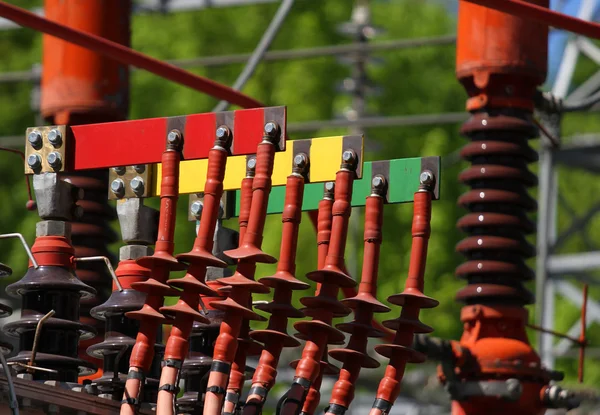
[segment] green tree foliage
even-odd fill
[[[132,45],[135,49],[160,59],[177,59],[248,52],[253,49],[276,10],[277,4],[205,10],[195,12],[143,15],[134,17]],[[369,113],[380,115],[401,115],[463,111],[466,96],[454,76],[454,46],[440,46],[387,52],[377,55],[384,59],[384,65],[369,65],[369,74],[383,93],[368,99]],[[288,105],[289,122],[334,118],[350,101],[336,92],[335,86],[350,72],[333,57],[327,57],[262,64],[243,91],[269,105]],[[453,249],[462,236],[455,226],[457,220],[464,212],[455,205],[458,197],[463,190],[456,178],[462,166],[450,160],[443,162],[442,200],[435,202],[427,270],[426,293],[440,301],[439,308],[423,311],[423,320],[435,328],[437,336],[458,339],[462,330],[459,315],[460,306],[453,301],[454,294],[465,283],[454,278],[454,270],[461,260]],[[333,0],[298,0],[271,49],[290,49],[348,42],[336,32],[336,25],[350,19],[352,2]],[[458,134],[458,125],[433,126],[370,128],[366,132],[369,160],[436,155],[449,156],[465,142]],[[217,100],[141,71],[132,72],[130,118],[135,119],[211,111]],[[455,33],[455,22],[442,7],[426,2],[410,0],[373,2],[373,21],[386,31],[378,40],[425,37]],[[384,298],[403,289],[410,253],[411,205],[385,207],[384,236],[380,268],[379,298]],[[17,231],[24,233],[29,241],[33,240],[36,215],[24,211],[25,195],[21,163],[15,155],[0,152],[1,183],[0,229],[4,232]],[[37,123],[30,108],[30,86],[26,84],[0,84],[0,135],[22,135],[25,128]],[[0,66],[1,71],[27,70],[41,59],[41,35],[24,29],[0,32],[0,50],[5,51]],[[301,277],[316,266],[315,236],[308,218],[304,216],[298,253],[297,275]],[[178,252],[187,251],[193,242],[194,225],[186,221],[186,198],[181,198],[176,239]],[[26,257],[17,243],[1,242],[0,260],[15,268],[15,279],[22,275],[26,266]],[[226,84],[232,84],[243,65],[232,65],[219,67],[196,68],[192,71]],[[267,222],[264,249],[274,255],[279,255],[280,217],[270,217]],[[582,131],[587,124],[589,131],[598,131],[598,121],[591,122],[589,117],[578,116],[568,119],[565,129],[570,133]],[[570,199],[582,197],[579,187],[573,185],[576,173],[568,171],[560,185]],[[362,234],[360,229],[349,244],[349,255],[361,262]],[[347,130],[337,129],[292,136],[298,138],[345,134]],[[576,319],[576,310],[569,310],[559,317],[562,327]],[[600,378],[600,371],[588,360],[590,385]],[[13,3],[26,7],[40,6],[40,0],[20,0]],[[275,266],[258,266],[258,277],[273,273]],[[572,242],[571,249],[581,248],[580,241]],[[235,220],[229,220],[226,226],[237,227]],[[570,360],[564,367],[573,373]]]

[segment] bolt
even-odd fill
[[[122,179],[116,179],[112,181],[111,186],[110,186],[112,191],[117,197],[121,197],[124,195],[125,187],[124,183]]]
[[[59,170],[61,168],[62,164],[62,157],[60,153],[58,152],[51,152],[47,157],[47,161],[50,166],[51,167],[55,170]]]
[[[35,130],[35,131],[30,132],[28,136],[28,140],[31,145],[34,149],[40,149],[42,146],[43,142],[42,137],[39,131]]]
[[[293,161],[295,166],[301,169],[303,169],[307,166],[308,162],[307,156],[303,153],[296,154]]]
[[[60,131],[56,129],[51,129],[47,136],[48,140],[53,147],[57,148],[61,146],[62,144],[62,137]]]
[[[326,182],[325,185],[325,190],[329,192],[333,192],[335,187],[335,183],[333,182]]]
[[[177,130],[173,130],[169,132],[167,139],[168,144],[175,146],[179,145],[179,144],[181,140],[181,133]]]
[[[376,175],[372,180],[372,185],[374,189],[382,190],[385,185],[385,178],[381,175]]]
[[[247,168],[251,170],[254,170],[256,167],[256,158],[253,157],[253,158],[248,159],[247,164]]]
[[[139,174],[141,174],[145,172],[146,166],[144,165],[134,165],[134,170]]]
[[[274,138],[277,134],[279,130],[279,127],[275,122],[271,121],[267,123],[266,123],[264,127],[264,130],[268,137]]]
[[[229,136],[230,132],[228,127],[226,126],[221,126],[217,128],[216,133],[216,137],[220,139],[227,139]]]
[[[191,205],[190,207],[190,211],[192,215],[196,217],[200,217],[202,213],[203,209],[203,203],[200,201],[194,201]]]
[[[42,161],[40,155],[36,154],[30,154],[32,155],[28,156],[27,163],[29,167],[33,170],[37,170],[41,168],[42,164]]]
[[[132,189],[136,195],[140,195],[143,194],[144,190],[144,182],[142,178],[138,176],[136,176],[131,180],[130,185]]]
[[[343,162],[347,164],[350,164],[354,162],[356,157],[355,152],[351,150],[347,150],[343,152],[342,157]]]
[[[433,174],[429,171],[423,171],[420,175],[420,183],[423,185],[428,185],[433,183],[434,179],[434,178]]]
[[[118,167],[114,167],[113,170],[117,175],[121,175],[125,174],[126,170],[126,167],[122,166]]]

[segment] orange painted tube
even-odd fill
[[[165,283],[171,271],[185,269],[184,265],[180,263],[173,257],[174,245],[174,237],[179,181],[179,166],[181,159],[182,137],[179,131],[173,130],[168,134],[166,151],[162,155],[163,174],[161,184],[161,196],[158,234],[154,254],[137,260],[138,264],[151,270],[151,277],[147,281],[132,283],[132,288],[147,293],[146,302],[141,310],[126,313],[127,317],[142,321],[130,359],[130,367],[121,408],[121,415],[133,415],[140,403],[139,399],[141,388],[144,384],[145,374],[149,371],[154,355],[154,347],[158,328],[165,318],[158,310],[162,306],[165,295],[172,295],[177,293]]]

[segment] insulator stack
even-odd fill
[[[158,234],[153,255],[139,258],[137,264],[151,270],[151,277],[145,281],[131,284],[132,288],[147,294],[145,302],[141,310],[126,313],[127,317],[141,321],[140,326],[129,364],[129,372],[121,410],[121,414],[134,414],[139,402],[140,390],[144,384],[145,376],[150,370],[153,360],[157,331],[166,318],[158,311],[163,304],[165,295],[177,295],[178,292],[166,284],[170,272],[184,270],[186,266],[173,257],[175,224],[177,207],[179,184],[179,174],[183,136],[179,130],[173,130],[168,133],[166,150],[162,153],[162,174]]]
[[[138,310],[143,307],[146,298],[145,294],[130,288],[133,283],[146,281],[150,276],[150,270],[135,263],[137,259],[151,254],[151,249],[143,245],[127,245],[120,248],[120,262],[115,272],[120,284],[120,288],[113,282],[113,293],[106,302],[92,309],[91,314],[97,319],[105,322],[105,337],[103,342],[92,345],[88,349],[89,354],[99,359],[103,359],[103,372],[102,377],[92,380],[100,396],[114,400],[120,400],[124,392],[130,357],[140,325],[139,321],[125,317],[125,313]],[[146,379],[146,386],[143,398],[144,402],[155,402],[158,385],[158,377],[160,373],[160,361],[155,358]],[[155,343],[155,355],[162,356],[164,347],[159,343]]]
[[[368,337],[383,337],[385,333],[372,327],[373,314],[387,312],[391,310],[376,299],[380,248],[382,241],[383,208],[387,187],[386,179],[381,174],[373,177],[371,195],[366,199],[364,237],[364,249],[362,274],[358,294],[354,297],[342,300],[342,304],[354,310],[354,321],[337,325],[338,329],[351,335],[347,347],[329,350],[329,356],[343,363],[339,377],[333,388],[330,403],[326,413],[340,415],[346,412],[354,398],[355,384],[362,368],[374,368],[379,367],[379,363],[367,354]]]
[[[414,196],[411,258],[404,292],[389,297],[388,302],[403,307],[399,318],[392,320],[385,321],[384,325],[396,333],[392,344],[379,345],[375,347],[376,352],[390,360],[384,376],[379,385],[375,401],[370,415],[388,414],[400,392],[401,383],[407,363],[420,363],[425,360],[425,356],[412,348],[414,333],[428,333],[434,330],[419,321],[420,310],[424,308],[432,308],[438,305],[438,301],[424,295],[424,277],[428,244],[430,233],[432,191],[435,179],[431,172],[427,171],[421,173],[421,186]]]
[[[209,323],[208,319],[199,313],[199,305],[200,295],[216,296],[215,292],[205,282],[207,266],[226,268],[227,264],[213,255],[213,241],[220,208],[220,202],[223,192],[223,183],[228,153],[231,142],[231,135],[228,127],[222,126],[215,131],[217,136],[213,148],[209,151],[207,177],[205,188],[203,207],[198,231],[193,248],[190,252],[178,255],[177,259],[189,264],[188,270],[185,276],[179,279],[169,279],[168,284],[172,287],[181,289],[179,301],[174,305],[162,307],[161,312],[174,318],[174,323],[167,341],[164,359],[165,364],[161,374],[161,382],[156,410],[166,414],[172,411],[174,398],[176,394],[179,370],[188,351],[189,346],[188,342],[194,322]]]
[[[283,415],[297,414],[303,406],[307,394],[312,383],[316,380],[321,369],[321,363],[327,344],[343,344],[345,338],[343,333],[331,325],[334,317],[349,315],[350,310],[338,301],[337,297],[340,286],[355,286],[356,282],[342,270],[351,208],[352,191],[358,160],[356,153],[350,150],[343,151],[341,169],[336,173],[330,244],[324,266],[318,270],[307,274],[307,278],[321,284],[318,295],[311,297],[303,297],[300,301],[306,308],[302,310],[306,316],[311,317],[311,321],[301,321],[294,324],[299,333],[298,337],[307,340],[300,360],[297,365],[294,382],[283,403],[282,410]]]
[[[288,319],[303,317],[303,313],[293,307],[291,303],[293,291],[307,289],[309,285],[295,278],[296,262],[296,254],[299,230],[302,214],[302,204],[305,180],[304,175],[308,166],[308,157],[303,153],[299,153],[293,159],[293,173],[287,178],[284,208],[282,215],[283,225],[279,260],[276,273],[272,276],[261,278],[260,282],[274,289],[273,301],[265,305],[259,305],[258,308],[271,314],[267,328],[263,330],[255,330],[249,334],[255,340],[264,344],[256,370],[252,380],[252,388],[249,394],[244,411],[245,415],[255,414],[259,413],[269,391],[273,387],[277,374],[277,368],[282,349],[286,347],[297,347],[301,344],[287,333]]]
[[[27,369],[32,372],[34,380],[56,380],[64,382],[77,382],[78,376],[86,376],[95,372],[94,365],[77,357],[79,340],[93,337],[96,333],[94,328],[80,322],[80,299],[93,296],[96,292],[93,288],[83,283],[76,277],[73,264],[74,250],[70,238],[70,224],[62,221],[47,220],[39,222],[36,226],[36,240],[31,250],[40,267],[31,266],[21,280],[8,286],[6,290],[9,295],[22,298],[21,319],[4,325],[4,331],[9,335],[19,338],[19,354],[8,361],[19,363],[15,368],[21,372]],[[36,340],[36,329],[41,319],[52,310],[56,313],[44,322]],[[35,342],[37,347],[34,361],[30,361]],[[35,368],[27,368],[21,365],[29,365]]]
[[[226,286],[231,286],[229,297],[225,300],[213,302],[212,307],[226,312],[226,317],[221,325],[220,334],[215,345],[214,360],[209,379],[204,413],[214,415],[220,413],[223,400],[223,395],[228,384],[228,378],[238,347],[237,339],[242,331],[243,320],[252,320],[265,321],[263,317],[255,313],[251,308],[251,293],[269,293],[269,288],[261,283],[254,280],[254,274],[257,263],[274,263],[278,260],[260,250],[266,218],[268,200],[271,189],[271,176],[273,172],[274,160],[277,143],[281,135],[280,127],[274,122],[267,122],[264,129],[265,134],[263,140],[258,146],[255,162],[255,175],[253,181],[253,189],[247,228],[243,234],[239,248],[224,252],[229,257],[239,261],[234,276],[221,279],[220,283]]]
[[[0,318],[5,318],[11,316],[13,311],[11,307],[0,303]],[[12,275],[12,269],[6,265],[0,262],[0,278],[8,277],[8,276]],[[0,341],[0,353],[9,354],[13,350],[13,346],[9,343]]]
[[[124,120],[127,116],[129,87],[128,67],[100,54],[52,36],[44,35],[41,89],[41,115],[51,123],[73,125]],[[83,216],[72,224],[72,240],[76,257],[111,256],[107,245],[117,240],[109,224],[116,216],[106,201],[108,171],[98,171],[70,173],[62,177],[85,191],[85,197],[79,204],[83,210]],[[130,45],[131,0],[91,0],[83,2],[64,2],[60,0],[44,0],[44,11],[47,19],[126,45]],[[104,324],[90,316],[90,309],[106,301],[110,293],[110,277],[101,263],[85,263],[78,267],[77,275],[85,283],[97,290],[97,296],[81,300],[81,322],[95,327],[101,336]],[[103,362],[89,356],[85,350],[102,337],[80,341],[79,352],[80,358],[91,361],[100,366]]]

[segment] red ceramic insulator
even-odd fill
[[[365,211],[364,250],[362,274],[358,294],[354,297],[342,300],[343,304],[354,310],[355,318],[353,322],[340,324],[336,327],[345,332],[351,334],[347,347],[330,350],[329,355],[343,364],[339,377],[333,388],[328,413],[337,414],[348,409],[354,397],[355,383],[360,373],[361,368],[375,368],[379,366],[378,362],[367,354],[366,348],[369,337],[383,337],[384,333],[371,326],[373,314],[391,311],[388,307],[382,304],[376,299],[377,289],[377,282],[380,248],[382,241],[383,207],[386,185],[382,178],[377,187],[373,187],[371,196],[367,197]]]
[[[162,168],[160,214],[157,240],[154,254],[137,260],[138,264],[151,270],[152,277],[145,281],[131,284],[133,288],[147,294],[145,303],[141,310],[126,313],[127,317],[142,321],[130,359],[130,371],[147,373],[151,366],[154,355],[154,348],[158,327],[166,318],[158,311],[163,304],[165,295],[177,295],[178,292],[166,284],[170,272],[184,270],[186,266],[173,257],[174,245],[174,236],[177,206],[179,181],[179,170],[181,158],[180,145],[169,144],[162,156]],[[131,399],[137,399],[141,383],[139,379],[128,378],[126,385],[126,391],[121,411],[122,414],[133,414],[135,410],[135,402]]]
[[[275,382],[280,354],[284,347],[296,347],[301,344],[287,333],[288,318],[301,318],[304,314],[291,305],[292,294],[293,290],[307,289],[309,285],[295,278],[297,241],[302,214],[302,204],[304,189],[304,178],[301,174],[295,173],[287,177],[285,202],[282,217],[283,226],[279,261],[276,273],[272,276],[261,278],[260,282],[274,289],[273,302],[256,307],[271,314],[268,326],[265,330],[256,330],[250,333],[251,338],[265,345],[251,383],[254,388],[260,388],[263,393],[249,395],[248,400],[253,405],[246,405],[244,409],[245,415],[258,413],[269,391]]]
[[[404,291],[400,294],[393,295],[388,298],[389,302],[403,307],[399,318],[384,322],[385,327],[397,331],[392,344],[379,345],[375,347],[376,352],[390,360],[377,391],[376,404],[392,406],[400,392],[400,383],[403,377],[406,363],[421,363],[426,359],[422,354],[412,349],[414,333],[427,333],[433,330],[419,321],[419,313],[421,308],[430,308],[438,306],[438,301],[424,295],[424,275],[428,244],[430,235],[431,207],[432,193],[422,186],[421,190],[415,193],[412,232],[413,239],[409,269]],[[374,406],[370,415],[379,415],[382,411]]]
[[[276,259],[261,250],[263,234],[266,219],[268,199],[272,184],[271,177],[273,169],[276,148],[274,144],[280,134],[278,130],[276,134],[266,135],[264,140],[258,146],[256,160],[255,174],[252,184],[252,198],[247,226],[239,247],[225,252],[228,257],[239,260],[235,275],[218,280],[222,285],[231,286],[229,296],[226,300],[212,302],[213,307],[226,313],[220,329],[220,333],[216,341],[212,366],[208,381],[208,387],[205,400],[204,414],[213,415],[220,413],[224,396],[219,392],[228,386],[228,374],[225,368],[233,363],[238,346],[238,339],[240,335],[244,320],[253,320],[262,321],[267,320],[253,311],[251,307],[251,293],[269,293],[269,288],[261,283],[254,280],[256,263],[275,263]]]
[[[307,274],[307,278],[322,284],[318,294],[313,297],[303,297],[300,301],[306,308],[302,310],[306,316],[312,317],[311,321],[301,321],[294,324],[299,333],[296,337],[306,340],[301,359],[297,364],[294,383],[287,399],[283,404],[281,414],[286,415],[297,414],[303,405],[311,384],[315,381],[321,370],[321,364],[327,344],[343,344],[345,338],[342,332],[332,326],[332,318],[349,315],[350,310],[339,302],[337,297],[340,286],[355,286],[356,282],[342,270],[351,208],[352,188],[355,175],[356,158],[352,154],[352,158],[344,160],[340,169],[336,174],[330,243],[324,266],[318,270]],[[297,385],[301,385],[303,392],[301,399],[297,399],[296,395],[300,389]]]

